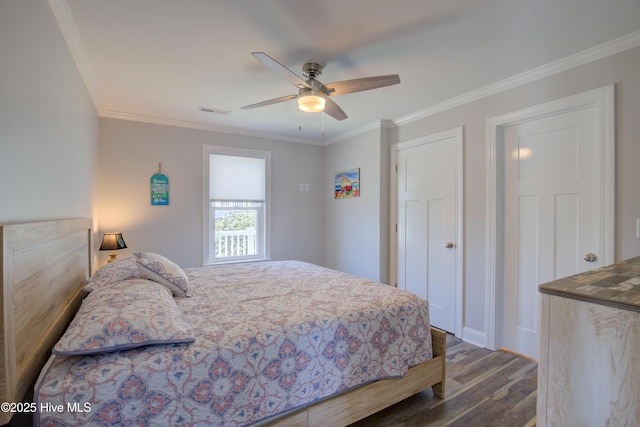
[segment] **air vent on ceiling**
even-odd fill
[[[199,110],[203,112],[220,114],[227,115],[231,113],[231,111],[227,110],[219,109],[217,108],[200,106],[199,109]]]

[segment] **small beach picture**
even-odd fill
[[[360,197],[360,168],[356,168],[345,171],[339,172],[335,174],[335,199],[343,199],[347,198]]]

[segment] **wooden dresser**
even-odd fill
[[[537,426],[637,426],[640,421],[640,256],[615,264],[540,285],[541,303],[540,354],[538,381]]]

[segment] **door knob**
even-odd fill
[[[446,248],[453,248],[455,246],[453,242],[446,242],[445,245]]]
[[[591,253],[586,253],[583,258],[584,258],[585,261],[590,262],[594,262],[597,260],[597,256],[595,254]]]

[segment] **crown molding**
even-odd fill
[[[636,47],[640,45],[640,30],[596,46],[547,64],[472,91],[399,118],[394,119],[393,122],[396,127],[446,111],[483,98],[539,80],[570,69],[595,61],[620,52]]]
[[[90,97],[99,115],[104,112],[104,105],[100,90],[95,78],[95,74],[90,64],[85,50],[67,2],[66,0],[49,0],[49,4],[55,18],[66,42],[75,63],[84,82]]]
[[[331,145],[342,141],[365,133],[373,130],[384,129],[391,129],[397,126],[395,124],[393,120],[379,119],[371,122],[342,133],[334,137],[330,138],[325,141],[324,145]]]
[[[286,142],[291,142],[312,145],[324,145],[321,140],[291,137],[291,136],[252,130],[248,129],[225,126],[202,122],[196,122],[142,114],[110,110],[106,110],[99,116],[105,118],[111,118],[132,121],[155,124],[179,127],[237,135]]]

